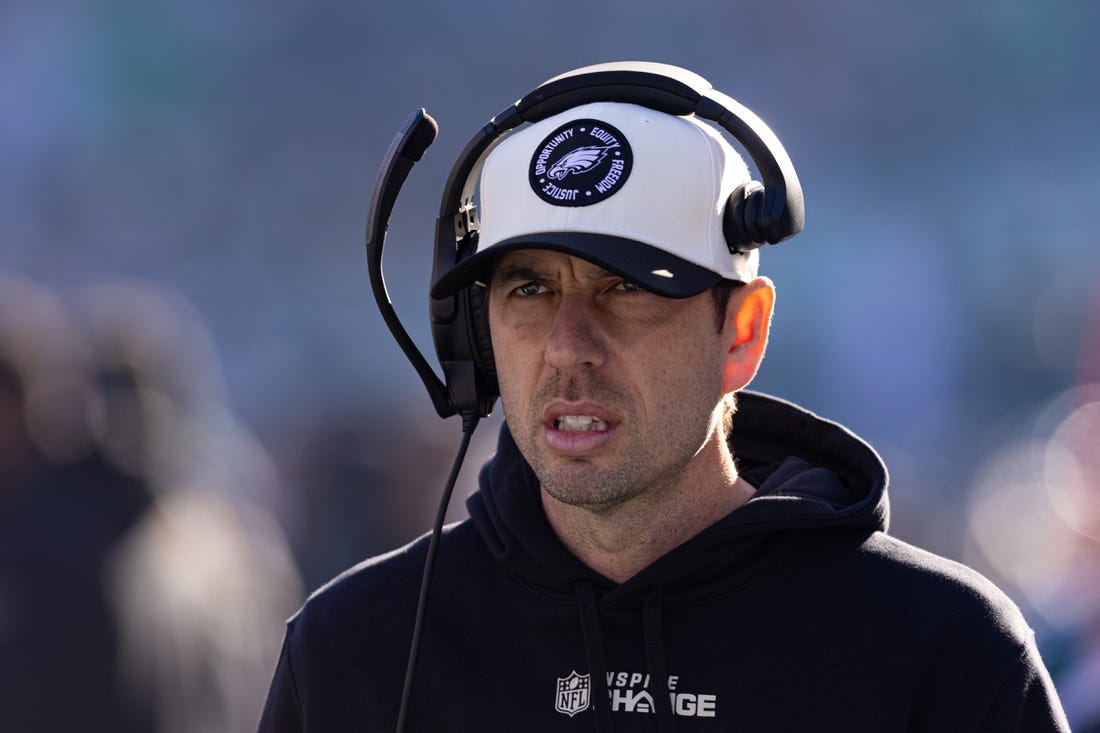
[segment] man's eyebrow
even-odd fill
[[[492,282],[511,282],[519,280],[527,281],[544,280],[548,278],[549,274],[544,271],[540,271],[530,266],[515,264],[517,265],[506,265],[495,269],[492,274]]]
[[[607,278],[620,277],[612,272],[601,267],[595,266],[586,274],[586,278],[590,280],[602,280]]]

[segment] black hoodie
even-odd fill
[[[772,398],[742,392],[731,438],[741,475],[758,489],[753,499],[623,583],[615,584],[585,566],[563,547],[542,512],[537,480],[504,427],[496,456],[481,470],[480,489],[466,502],[471,518],[448,528],[441,543],[408,722],[409,731],[705,731],[772,732],[785,731],[1067,731],[1068,726],[1027,624],[1009,598],[976,572],[888,536],[887,472],[874,450],[840,426]],[[261,731],[389,731],[395,728],[427,539],[357,565],[314,594],[290,624],[260,727]]]

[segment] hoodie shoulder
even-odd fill
[[[389,721],[379,728],[392,727],[403,684],[429,538],[427,534],[398,549],[356,564],[314,592],[288,622],[286,636],[265,711],[263,731],[299,730],[285,721],[293,721],[304,729],[331,730],[342,729],[348,720]],[[447,596],[444,578],[454,575],[453,564],[471,563],[471,543],[481,543],[466,521],[444,528],[437,561],[437,583],[433,584],[433,595]]]
[[[923,672],[913,683],[936,679],[938,695],[945,700],[961,695],[961,699],[949,704],[965,709],[960,702],[968,697],[981,721],[974,730],[1069,731],[1068,726],[1049,673],[1043,661],[1034,634],[1016,603],[982,574],[966,566],[881,533],[873,533],[861,547],[871,569],[871,577],[890,577],[874,595],[874,606],[892,613],[888,634],[907,637],[903,642],[890,641],[889,647],[923,661]]]
[[[420,538],[407,546],[355,565],[313,593],[288,622],[285,638],[258,729],[263,733],[297,733],[304,730],[337,730],[353,719],[388,720],[397,714],[384,701],[400,695],[403,665],[397,640],[410,638],[416,603],[417,567],[422,566],[427,546],[427,538]],[[366,689],[378,694],[364,695]]]
[[[312,593],[303,606],[289,622],[296,627],[320,625],[339,628],[342,634],[352,621],[356,627],[380,623],[387,623],[406,614],[414,612],[430,538],[426,533],[402,547],[365,560],[344,571]],[[453,562],[459,557],[467,557],[470,541],[476,538],[467,520],[444,527],[436,564]]]
[[[377,654],[391,655],[397,643],[380,644],[379,639],[408,638],[411,634],[421,573],[429,538],[422,537],[401,548],[364,561],[348,569],[312,593],[300,609],[289,620],[283,655],[292,666],[296,681],[307,688],[317,690],[336,683],[342,687],[377,666],[362,664],[363,650],[372,649]],[[393,665],[399,661],[394,654]]]
[[[871,582],[877,582],[876,603],[885,604],[905,614],[914,627],[926,630],[927,638],[947,647],[957,644],[959,649],[970,648],[977,642],[1003,648],[1006,659],[1015,657],[1034,635],[1017,605],[996,585],[974,569],[880,532],[870,534],[861,549]]]
[[[377,653],[394,653],[402,659],[409,649],[395,640],[411,637],[424,565],[431,537],[423,535],[404,546],[361,562],[346,570],[312,593],[300,609],[288,622],[292,648],[298,658],[324,658],[324,664],[339,667],[346,660],[349,670],[365,667],[360,656],[365,649]],[[461,561],[470,555],[462,546],[477,538],[464,521],[446,527],[441,538],[436,564],[436,575],[440,575],[440,567]]]

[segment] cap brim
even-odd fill
[[[656,294],[671,298],[684,298],[696,295],[716,285],[723,278],[719,274],[671,254],[664,250],[630,239],[610,235],[575,232],[546,232],[513,237],[497,243],[460,262],[441,276],[430,290],[432,299],[441,300],[478,281],[487,282],[495,259],[504,252],[523,249],[542,249],[560,252],[587,260]]]

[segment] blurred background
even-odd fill
[[[807,202],[807,228],[796,240],[764,251],[762,270],[777,282],[779,298],[771,348],[754,388],[786,397],[854,429],[880,449],[892,472],[893,534],[972,565],[998,583],[1025,609],[1077,730],[1100,730],[1100,275],[1095,216],[1100,200],[1099,5],[1075,0],[803,3],[694,1],[529,4],[492,0],[473,3],[210,0],[1,0],[0,5],[0,706],[12,730],[244,731],[254,728],[287,618],[308,592],[356,561],[407,541],[428,528],[460,434],[458,420],[441,421],[375,311],[366,273],[362,228],[377,168],[395,130],[410,111],[423,105],[440,122],[441,134],[405,187],[391,222],[386,259],[388,288],[414,339],[432,355],[426,308],[434,219],[443,182],[462,146],[485,121],[544,80],[573,67],[613,60],[653,60],[689,67],[761,115],[783,140],[799,171]],[[450,515],[459,519],[479,465],[493,450],[499,414],[477,433]]]

